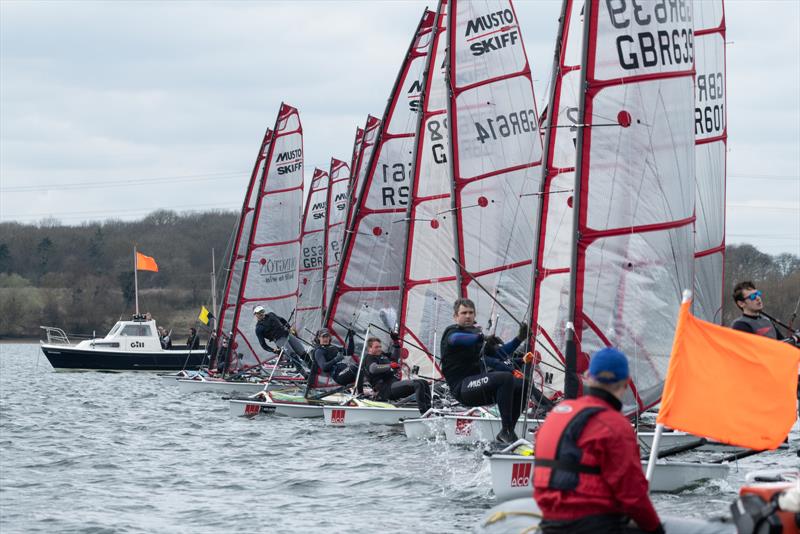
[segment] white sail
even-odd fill
[[[450,95],[449,109],[453,178],[453,207],[458,261],[464,267],[459,270],[460,293],[476,301],[478,322],[486,326],[495,314],[493,329],[506,341],[518,333],[517,321],[528,317],[535,229],[538,219],[538,201],[535,194],[540,190],[542,147],[530,69],[513,5],[509,0],[477,1],[453,0],[449,6],[449,48],[448,52]],[[495,306],[492,296],[502,302],[511,315]]]
[[[328,207],[325,220],[325,243],[324,290],[324,307],[330,302],[341,257],[345,226],[347,216],[348,196],[351,182],[350,167],[344,162],[332,157],[329,171],[330,183],[327,193],[326,203]]]
[[[559,40],[556,47],[545,133],[544,180],[540,196],[541,218],[537,247],[531,321],[533,336],[531,349],[543,360],[537,377],[544,385],[544,393],[551,397],[563,392],[566,341],[565,331],[569,310],[571,252],[573,235],[573,192],[576,155],[575,147],[579,117],[581,48],[583,23],[583,1],[564,0],[560,22]]]
[[[299,293],[294,325],[301,338],[310,339],[309,332],[314,333],[321,325],[324,306],[324,264],[326,243],[325,238],[329,183],[328,172],[316,168],[313,174],[303,216],[299,273]]]
[[[255,320],[252,310],[256,305],[261,305],[288,320],[293,316],[297,304],[301,222],[303,195],[303,156],[302,127],[297,109],[282,103],[278,116],[265,167],[260,181],[252,228],[248,245],[242,284],[240,288],[233,325],[232,345],[237,353],[242,355],[240,364],[247,366],[259,363],[265,354],[255,336]]]
[[[451,322],[453,301],[458,297],[456,267],[451,258],[455,249],[451,205],[452,174],[449,159],[449,134],[447,128],[447,88],[445,76],[447,43],[446,27],[447,13],[447,1],[441,0],[439,5],[427,75],[422,100],[422,118],[419,129],[408,217],[408,247],[404,272],[400,321],[405,359],[403,369],[405,375],[416,365],[424,376],[439,377],[439,369],[431,363],[432,355],[436,353],[435,340],[441,338],[442,331]]]
[[[226,333],[230,332],[229,324],[233,321],[233,314],[238,302],[240,288],[252,226],[253,217],[258,197],[256,192],[263,171],[263,167],[267,157],[272,137],[272,130],[267,129],[260,147],[245,194],[243,206],[237,224],[237,228],[231,255],[227,270],[225,287],[217,324],[217,331]]]
[[[696,200],[694,286],[693,314],[707,321],[720,323],[722,318],[723,292],[722,284],[725,242],[725,202],[727,134],[726,103],[725,39],[726,33],[723,0],[709,0],[695,3],[695,35],[694,46],[696,53],[695,99],[694,122],[697,189]]]
[[[353,216],[359,204],[360,196],[372,156],[375,148],[381,125],[381,120],[368,114],[368,116],[359,146],[357,159],[353,161],[350,195],[348,210],[348,229],[352,222]]]
[[[666,2],[591,2],[586,3],[584,84],[574,200],[577,207],[575,233],[577,237],[571,283],[577,358],[609,345],[621,348],[630,358],[635,400],[641,410],[658,403],[668,362],[682,290],[692,285],[694,203],[695,199],[694,96],[693,87],[694,61],[692,3],[679,1],[670,8]]]
[[[363,335],[371,322],[386,330],[393,329],[399,318],[400,287],[404,270],[407,227],[405,219],[410,189],[414,146],[418,124],[418,112],[424,72],[430,47],[434,13],[426,11],[416,31],[390,97],[368,165],[364,166],[364,156],[356,187],[360,189],[350,223],[340,270],[330,309],[328,326],[340,340],[344,340],[348,327]],[[365,133],[364,146],[370,143],[369,126]],[[379,330],[373,328],[370,332],[378,334]],[[363,182],[361,170],[365,170]]]

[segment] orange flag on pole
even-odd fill
[[[738,331],[703,321],[694,317],[689,310],[692,300],[687,300],[681,307],[657,422],[666,426],[733,445],[758,450],[778,448],[796,420],[796,392],[800,359],[800,350],[790,345],[758,335]]]
[[[138,252],[136,252],[136,270],[151,271],[158,272],[158,267],[154,258],[145,255]]]

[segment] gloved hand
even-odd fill
[[[522,372],[516,369],[514,369],[512,373],[515,378],[522,379],[524,378],[524,376]]]
[[[523,322],[519,324],[519,330],[518,332],[517,339],[525,341],[524,340],[528,337],[529,333],[529,327],[527,323]]]
[[[352,337],[350,338],[354,337],[356,332],[352,329],[348,329],[347,332],[347,336]]]
[[[392,369],[397,369],[401,367],[401,365],[399,362],[393,361],[389,364]]]
[[[395,331],[391,331],[390,334],[391,339],[396,342],[399,341],[400,337],[399,332]]]
[[[289,333],[294,336],[297,336],[297,330],[293,327],[292,326],[289,330]]]
[[[274,354],[279,354],[281,352],[279,348],[272,348],[271,351]]]

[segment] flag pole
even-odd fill
[[[653,474],[655,467],[655,463],[657,458],[659,442],[663,431],[664,426],[661,422],[656,425],[656,430],[651,447],[645,477],[649,483],[652,479]],[[691,300],[692,296],[692,290],[683,290],[682,303],[685,303]]]
[[[134,270],[135,292],[135,315],[139,315],[138,296],[138,279],[137,258],[137,254],[136,245],[134,245],[134,253],[133,257],[134,261]]]

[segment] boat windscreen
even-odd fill
[[[108,333],[106,337],[110,337],[114,335],[120,328],[122,326],[122,322],[117,322]]]

